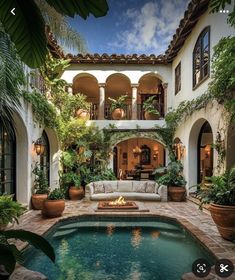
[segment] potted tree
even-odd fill
[[[155,99],[154,101],[155,96],[152,96],[150,97],[146,100],[144,101],[143,106],[144,112],[144,116],[146,120],[155,120],[159,119],[160,114],[158,110],[156,108]]]
[[[50,192],[47,199],[43,202],[42,215],[46,217],[52,218],[61,216],[65,208],[65,202],[64,198],[65,198],[64,192],[63,190],[59,188],[55,188],[54,190]]]
[[[122,95],[116,99],[110,98],[111,97],[107,98],[111,101],[110,111],[112,115],[112,119],[116,120],[120,120],[124,118],[125,116],[125,102],[128,97],[128,95]]]
[[[48,198],[47,197],[50,190],[49,187],[45,172],[37,162],[32,172],[35,176],[33,189],[33,193],[31,199],[33,208],[36,210],[41,210],[43,205],[43,201]]]
[[[5,229],[8,224],[12,224],[15,222],[19,223],[18,222],[18,218],[23,214],[26,209],[25,207],[24,207],[19,203],[15,201],[13,201],[13,196],[11,195],[1,195],[0,198],[0,230],[1,230]]]
[[[215,223],[217,227],[219,232],[223,238],[231,241],[235,239],[235,165],[229,170],[228,170],[223,174],[219,176],[214,176],[207,178],[210,183],[204,188],[199,190],[198,195],[201,200],[200,209],[204,203],[210,203],[209,208],[212,218]]]
[[[160,169],[155,171],[156,173],[160,173],[164,172],[165,174],[161,176],[157,179],[158,184],[160,185],[164,185],[168,186],[168,194],[171,200],[176,202],[180,202],[184,200],[185,199],[186,191],[186,187],[185,189],[186,182],[182,174],[183,168],[183,164],[179,161],[171,161],[166,168],[158,168]]]
[[[82,199],[84,195],[84,191],[81,185],[81,179],[79,175],[72,171],[69,172],[65,173],[64,173],[61,178],[62,184],[66,189],[68,188],[69,199],[74,200]]]
[[[91,104],[90,103],[86,101],[86,96],[80,93],[78,93],[72,97],[70,97],[70,106],[75,108],[75,117],[81,119],[85,120],[89,120],[90,118],[90,108]]]

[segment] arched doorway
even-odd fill
[[[9,129],[4,128],[3,124],[0,121],[0,194],[14,194],[14,198],[16,199],[16,139],[14,131],[10,123],[9,125],[8,123]]]
[[[40,155],[40,165],[44,172],[46,176],[49,185],[50,183],[50,149],[48,137],[45,131],[43,131],[41,138],[44,144],[44,151],[42,155]]]
[[[226,168],[229,169],[233,166],[235,165],[235,124],[230,124],[228,129],[227,138],[227,142],[226,159]]]
[[[155,140],[144,138],[139,137],[137,138],[133,138],[119,142],[114,148],[114,153],[113,164],[114,172],[118,175],[119,179],[133,179],[137,180],[144,179],[154,179],[152,174],[154,169],[165,164],[165,153],[164,146]]]
[[[206,120],[202,126],[200,132],[199,131],[198,144],[198,183],[203,183],[206,181],[206,177],[209,177],[213,175],[213,148],[212,150],[213,138],[212,129],[209,123]]]

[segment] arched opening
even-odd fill
[[[106,81],[105,96],[105,110],[104,115],[105,113],[105,119],[112,119],[110,109],[111,102],[108,98],[116,99],[123,95],[127,95],[127,99],[126,99],[124,108],[125,114],[125,119],[131,119],[131,107],[132,101],[131,88],[131,84],[129,78],[123,74],[117,73],[118,74],[113,74],[108,77]]]
[[[226,168],[229,169],[233,166],[235,165],[235,124],[230,124],[230,125],[228,129],[227,138],[227,142],[226,159]]]
[[[213,134],[211,126],[207,120],[202,118],[196,121],[193,125],[190,132],[189,138],[189,142],[187,150],[188,158],[187,156],[188,167],[187,165],[188,172],[186,179],[189,187],[196,186],[196,185],[205,181],[205,177],[213,175],[213,151],[212,147],[213,139]],[[193,192],[196,188],[192,188],[188,191]]]
[[[14,194],[14,199],[16,199],[16,138],[13,127],[9,124],[8,123],[9,128],[4,127],[0,120],[0,194]]]
[[[153,179],[154,176],[152,174],[154,169],[165,164],[165,153],[164,146],[155,140],[144,138],[138,137],[140,138],[132,138],[118,143],[114,148],[114,153],[113,162],[114,172],[118,175],[119,179],[134,180],[149,179]]]
[[[95,77],[89,74],[85,73],[76,76],[73,81],[73,94],[79,93],[83,94],[87,97],[87,101],[91,103],[90,116],[91,119],[94,120],[98,119],[99,96],[99,88],[97,80]]]
[[[159,113],[159,118],[164,117],[164,90],[162,84],[162,82],[157,75],[153,73],[150,73],[143,76],[139,79],[138,93],[137,102],[138,106],[138,110],[137,115],[138,113],[138,119],[145,119],[144,110],[143,106],[145,101],[146,101],[151,97],[155,96],[154,97],[153,106],[154,104],[155,109],[157,109]]]
[[[50,149],[48,137],[45,131],[43,131],[41,138],[44,144],[44,152],[41,156],[40,154],[40,165],[44,172],[46,176],[49,185],[50,181]]]
[[[212,150],[213,138],[212,129],[209,123],[206,121],[202,126],[199,134],[198,141],[198,183],[203,183],[206,181],[206,177],[209,177],[213,175],[213,148]]]

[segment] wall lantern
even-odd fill
[[[36,152],[37,155],[39,156],[44,154],[45,148],[45,144],[42,138],[38,138],[34,143],[33,141],[34,145],[34,148]]]
[[[184,157],[185,151],[185,145],[182,145],[184,144],[180,141],[181,140],[177,138],[175,141],[174,145],[173,143],[173,148],[175,152],[175,154],[178,160],[182,159]]]
[[[155,151],[154,149],[153,159],[154,161],[158,160],[158,158],[159,152],[157,148]]]
[[[210,145],[206,145],[204,150],[205,152],[205,158],[209,158],[210,156],[211,150],[211,146]]]

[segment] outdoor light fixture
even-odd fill
[[[179,159],[183,158],[185,151],[185,147],[181,141],[180,140],[178,141],[177,142],[173,144],[173,147],[175,151],[177,158],[177,159],[181,160]]]
[[[34,148],[35,150],[37,155],[39,156],[44,154],[45,148],[45,144],[42,138],[38,138],[34,143]]]
[[[208,158],[210,157],[211,147],[210,145],[206,145],[205,150],[205,157]]]
[[[133,154],[135,158],[139,156],[140,155],[142,151],[138,144],[138,137],[137,140],[137,144],[135,148],[133,148]]]
[[[156,149],[155,151],[154,149],[153,160],[155,160],[155,162],[158,158],[159,151]]]

